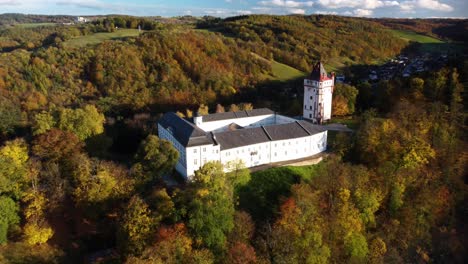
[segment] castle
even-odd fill
[[[330,119],[333,88],[334,84],[334,75],[328,76],[320,62],[314,66],[311,74],[304,81],[304,101],[303,120],[298,120],[278,114],[266,108],[234,112],[218,113],[195,117],[191,120],[184,119],[172,112],[166,113],[158,123],[158,134],[160,138],[170,141],[180,154],[176,166],[176,170],[185,177],[190,178],[201,166],[210,161],[220,161],[224,166],[232,162],[242,161],[246,167],[252,167],[272,163],[305,158],[317,154],[326,150],[327,140],[327,129],[323,126],[317,125]]]

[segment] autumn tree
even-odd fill
[[[27,145],[24,140],[19,139],[11,141],[8,141],[4,146],[0,148],[0,195],[7,195],[16,199],[21,198],[25,190],[30,179],[28,177],[29,173],[28,162],[29,158]]]
[[[32,190],[28,193],[27,193],[23,199],[23,202],[27,205],[23,211],[25,217],[26,223],[24,227],[24,239],[27,243],[31,245],[42,244],[46,242],[53,236],[54,232],[48,223],[46,219],[45,212],[47,204],[46,197],[41,193],[37,191]]]
[[[139,255],[151,241],[151,237],[155,229],[157,223],[151,218],[151,212],[149,209],[147,203],[137,196],[133,196],[124,209],[123,215],[120,220],[119,229],[117,236],[117,243],[120,249],[127,254]]]
[[[348,115],[353,114],[355,110],[356,100],[359,92],[355,87],[350,85],[341,83],[337,83],[334,88],[333,95],[333,114],[339,116]]]
[[[82,151],[84,145],[76,135],[70,132],[64,131],[54,128],[44,133],[39,135],[33,140],[33,144],[32,149],[33,154],[43,159],[51,161],[57,161],[71,156]]]
[[[201,104],[198,109],[197,112],[197,114],[201,116],[206,115],[210,114],[209,113],[209,109],[207,105]]]
[[[167,227],[163,226],[159,228],[156,234],[156,240],[154,244],[143,251],[140,257],[133,256],[127,259],[126,263],[133,264],[168,263],[168,264],[183,263],[214,263],[213,256],[207,249],[197,250],[192,248],[193,241],[187,233],[187,230],[184,224],[180,223]]]
[[[271,245],[273,246],[272,251],[274,261],[278,263],[327,263],[331,254],[329,246],[324,243],[324,227],[325,223],[318,208],[319,193],[312,190],[306,183],[302,185],[297,185],[293,187],[293,196],[283,203],[280,210],[280,218],[276,221],[272,231]]]

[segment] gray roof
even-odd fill
[[[270,136],[273,141],[280,140],[284,140],[293,138],[297,138],[309,136],[309,133],[297,123],[296,122],[292,123],[266,126],[264,127],[267,132]]]
[[[239,130],[214,133],[216,140],[220,145],[221,150],[229,149],[255,144],[271,141],[267,135],[264,131],[262,127],[254,127],[256,128],[241,129]]]
[[[222,120],[239,118],[255,116],[268,115],[274,114],[274,111],[271,110],[267,108],[261,108],[257,109],[249,110],[235,112],[215,113],[202,116],[202,121],[204,122],[217,121]]]
[[[328,78],[328,76],[326,70],[325,70],[323,65],[322,62],[317,62],[314,66],[312,71],[310,75],[310,76],[312,80],[316,80],[318,81],[323,78]]]
[[[271,125],[253,128],[247,128],[233,131],[229,131],[214,133],[216,141],[220,144],[222,150],[230,149],[249,145],[262,143],[270,141],[282,140],[305,137],[311,135],[326,131],[326,128],[322,126],[312,124],[306,121],[301,120],[295,122],[284,124]]]
[[[244,146],[272,141],[304,137],[322,132],[327,130],[325,126],[316,125],[303,120],[285,124],[280,124],[249,128],[243,128],[233,123],[237,130],[214,133],[212,132],[208,133],[199,128],[192,123],[180,117],[172,112],[168,112],[158,121],[161,126],[170,131],[180,144],[186,147],[214,144],[220,144],[221,150],[231,149]],[[264,110],[258,109],[257,113],[273,113],[268,109]]]
[[[181,145],[188,147],[192,146],[212,144],[214,143],[210,133],[207,133],[201,129],[197,127],[192,123],[180,117],[172,112],[170,112],[163,115],[163,117],[159,120],[159,124],[168,130],[172,132],[173,135]]]

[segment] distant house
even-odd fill
[[[75,21],[78,23],[84,23],[88,22],[88,19],[87,18],[78,16],[79,17],[76,17]]]

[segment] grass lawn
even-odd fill
[[[303,77],[306,75],[305,73],[287,65],[274,61],[271,62],[272,70],[273,74],[276,79],[280,81],[285,81],[298,78]]]
[[[29,28],[44,27],[51,26],[55,26],[58,24],[56,23],[22,23],[24,24],[20,24],[14,25],[18,27]]]
[[[414,32],[409,31],[397,30],[391,30],[394,35],[399,37],[407,41],[411,41],[416,42],[421,44],[419,51],[426,53],[438,53],[442,52],[449,53],[457,52],[458,53],[462,52],[465,48],[463,44],[443,41],[439,39]]]
[[[357,130],[359,127],[359,121],[357,118],[353,117],[348,118],[346,117],[339,118],[333,117],[330,121],[329,123],[340,123],[345,125],[349,128],[355,130]]]
[[[393,34],[403,39],[408,41],[412,41],[420,43],[444,43],[444,42],[436,38],[420,34],[415,32],[399,30],[391,30]]]
[[[71,39],[63,43],[67,47],[83,47],[89,45],[95,45],[107,40],[122,39],[120,38],[133,37],[137,36],[141,33],[136,29],[119,29],[114,32],[108,33],[97,33],[90,35],[83,36]]]

